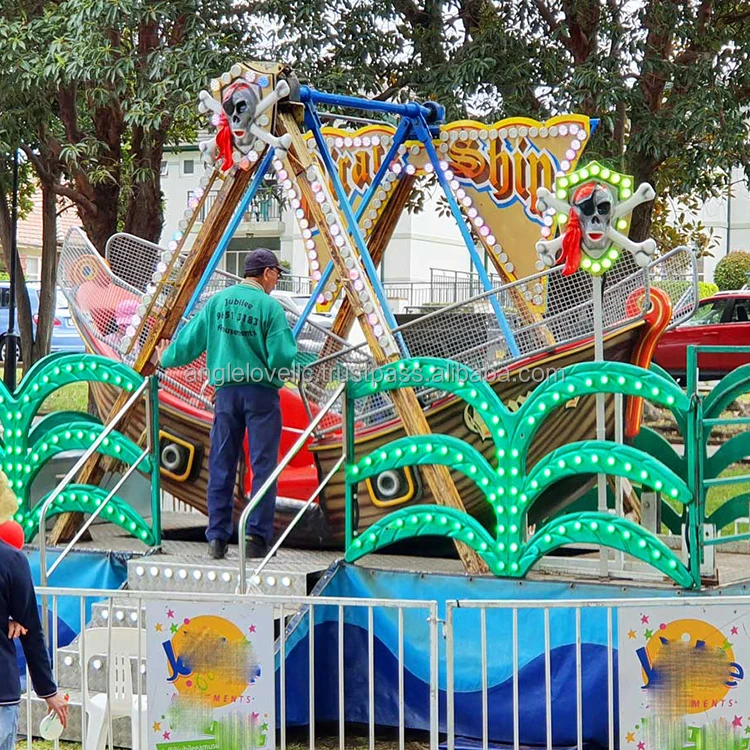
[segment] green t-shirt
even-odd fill
[[[200,311],[183,327],[162,356],[162,366],[177,367],[189,364],[195,360],[205,351],[209,383],[217,388],[232,384],[254,383],[269,387],[280,388],[284,381],[279,375],[290,376],[297,348],[282,305],[255,284],[244,282],[235,285],[211,297]]]

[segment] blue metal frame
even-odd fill
[[[199,301],[201,294],[218,266],[244,215],[258,191],[274,157],[274,150],[269,146],[266,150],[264,157],[259,165],[250,185],[222,236],[213,255],[206,268],[183,314],[183,319],[188,319],[190,314]]]
[[[415,131],[423,143],[452,212],[454,218],[463,238],[485,292],[492,289],[492,284],[485,270],[482,260],[477,252],[469,230],[464,220],[457,202],[453,194],[443,171],[440,166],[440,161],[425,122],[421,119],[415,121]],[[496,295],[489,295],[489,300],[513,358],[520,356],[520,351],[517,345],[513,334],[502,310]]]
[[[320,92],[308,86],[300,86],[300,101],[313,107],[317,104],[327,104],[333,106],[345,107],[412,118],[421,116],[430,121],[435,117],[442,118],[444,110],[441,106],[431,102],[427,105],[414,102],[401,104],[364,99],[345,95],[331,94]]]
[[[354,214],[347,194],[340,179],[331,155],[327,148],[321,132],[320,121],[314,104],[311,100],[307,105],[310,116],[315,119],[316,126],[311,129],[318,147],[319,153],[332,184],[352,237],[356,245],[375,294],[380,304],[387,324],[391,330],[398,326],[385,296],[384,289],[377,275],[377,271],[370,255]],[[408,356],[408,352],[402,342],[404,356]]]
[[[477,272],[484,291],[492,290],[492,285],[463,218],[459,207],[441,168],[432,140],[444,118],[444,107],[433,102],[396,104],[320,92],[308,86],[300,86],[300,101],[305,104],[305,122],[313,134],[322,160],[348,225],[348,231],[355,243],[388,325],[392,330],[398,326],[385,296],[385,292],[359,227],[359,221],[369,205],[400,145],[411,135],[420,140],[424,145]],[[401,120],[395,133],[392,145],[356,211],[352,207],[321,133],[322,126],[315,104],[323,104],[399,116]],[[198,302],[203,289],[216,269],[244,214],[260,186],[273,158],[273,150],[268,148],[251,185],[226,229],[184,313],[186,319]],[[316,305],[317,298],[333,274],[333,264],[330,260],[325,268],[293,330],[296,338]],[[491,295],[489,299],[512,356],[517,357],[520,353],[511,329],[496,297]],[[591,120],[591,133],[595,130],[599,120]],[[404,355],[408,356],[403,340],[399,337]]]
[[[475,247],[458,205],[440,167],[440,163],[432,141],[431,126],[442,120],[445,110],[431,102],[426,105],[414,103],[396,104],[318,92],[304,85],[300,89],[300,99],[305,105],[305,121],[312,132],[322,159],[330,177],[366,270],[390,328],[396,328],[396,322],[388,305],[382,285],[377,276],[377,272],[358,226],[358,222],[382,179],[399,146],[411,134],[424,144],[471,258],[476,268],[484,291],[492,290],[492,285]],[[402,116],[401,120],[388,155],[381,165],[356,214],[356,220],[320,130],[321,124],[315,105],[317,103],[353,108]],[[521,354],[511,329],[496,297],[492,295],[489,300],[513,358]],[[321,288],[327,283],[333,270],[332,263],[328,263],[322,275],[293,331],[296,337],[314,307]]]
[[[355,218],[358,224],[369,205],[388,169],[389,165],[397,155],[398,149],[406,139],[411,127],[411,121],[405,117],[400,123],[394,135],[392,145],[385,158],[382,162],[373,180],[356,211]],[[302,314],[292,330],[296,339],[314,307],[318,296],[328,282],[334,269],[333,262],[329,260],[318,282],[314,288]]]

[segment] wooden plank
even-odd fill
[[[289,166],[296,175],[296,181],[306,201],[311,215],[320,232],[324,234],[331,252],[331,256],[355,315],[359,321],[373,357],[379,366],[398,359],[398,354],[388,355],[372,331],[343,257],[330,229],[321,205],[317,200],[307,173],[314,164],[296,121],[288,114],[281,113],[279,120],[280,129],[293,137],[289,157]],[[401,389],[391,394],[397,412],[408,435],[426,435],[432,433],[413,389]],[[438,504],[454,508],[465,513],[465,508],[447,468],[443,466],[424,466],[423,471],[425,480]],[[474,574],[487,572],[487,566],[476,552],[462,543],[456,541],[457,550],[467,571]],[[326,202],[335,207],[339,204],[329,190],[328,185],[323,180],[321,189],[327,193]],[[372,299],[374,294],[367,278],[363,279]],[[346,226],[340,211],[336,209],[342,226]]]
[[[159,340],[171,338],[179,325],[186,307],[240,201],[245,193],[261,160],[259,159],[249,171],[238,170],[233,176],[226,178],[212,207],[198,234],[184,267],[179,284],[172,285],[170,297],[160,310],[151,314],[155,321],[134,363],[134,369],[145,377],[154,373],[155,367],[151,360]],[[82,523],[82,514],[66,513],[59,516],[50,536],[50,543],[54,545],[70,540]],[[98,453],[92,456],[83,468],[77,482],[98,485],[108,470],[110,462]],[[108,425],[123,407],[130,395],[123,390],[103,422]],[[124,432],[130,416],[125,416],[119,426],[119,431]]]
[[[373,263],[377,269],[381,263],[390,240],[404,209],[409,199],[416,176],[403,173],[388,201],[387,205],[380,216],[368,242],[368,247]],[[349,298],[345,297],[341,304],[332,328],[332,333],[346,341],[356,317]],[[341,346],[332,338],[327,340],[321,353],[321,358],[336,351]]]

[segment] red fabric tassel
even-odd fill
[[[562,254],[560,260],[565,260],[565,266],[561,274],[567,276],[571,275],[577,271],[579,267],[581,258],[581,252],[582,232],[579,220],[577,214],[571,210],[569,214],[568,224],[562,240]]]
[[[218,127],[218,131],[216,137],[216,142],[220,155],[223,160],[222,171],[228,171],[234,164],[232,156],[233,149],[232,146],[232,135],[229,123],[226,115],[223,111],[220,116],[220,123]]]
[[[228,119],[225,112],[221,111],[220,120],[216,137],[216,141],[219,152],[223,160],[222,171],[227,171],[234,166],[233,158],[232,134]],[[228,101],[236,90],[244,88],[251,88],[245,83],[240,81],[231,85],[224,91],[222,101],[224,102]]]

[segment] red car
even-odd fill
[[[685,323],[665,333],[657,345],[653,360],[680,381],[686,380],[687,345],[738,346],[750,346],[750,289],[719,293],[700,302],[692,318]],[[750,353],[726,354],[703,353],[698,360],[701,380],[719,379],[739,366],[750,362]]]

